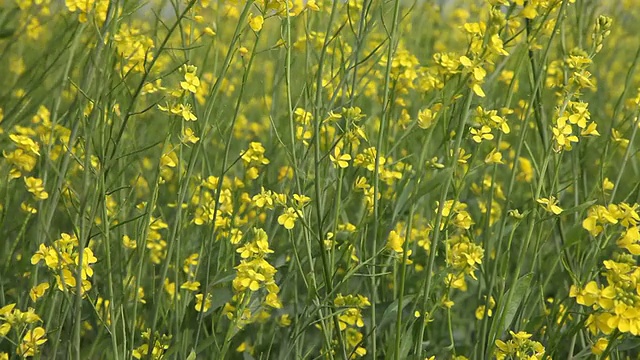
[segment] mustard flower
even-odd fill
[[[399,254],[401,254],[404,252],[403,247],[403,245],[405,241],[405,237],[400,235],[394,230],[392,230],[389,235],[388,238],[386,246],[389,249]]]
[[[552,213],[556,215],[558,215],[562,213],[563,209],[557,205],[558,203],[557,199],[553,196],[551,196],[547,198],[541,198],[536,200],[538,203],[542,205],[545,210]]]
[[[196,300],[196,304],[194,306],[195,310],[199,312],[205,312],[209,310],[212,304],[212,294],[208,293],[206,298],[203,302],[204,296],[205,295],[201,293],[195,295]]]
[[[135,239],[131,239],[128,235],[123,235],[122,239],[123,245],[125,248],[130,249],[136,249],[137,247],[137,243]]]
[[[488,125],[483,125],[482,127],[478,129],[472,128],[470,131],[472,138],[476,143],[480,143],[484,140],[493,140],[495,136],[491,133],[491,129]]]
[[[192,113],[190,104],[179,104],[170,110],[172,113],[181,115],[184,120],[187,121],[196,121],[197,117]]]
[[[334,149],[333,154],[330,154],[330,159],[333,164],[335,168],[341,168],[343,169],[348,167],[349,166],[349,162],[351,159],[351,155],[347,154],[341,154],[341,148],[337,145]]]
[[[298,215],[295,209],[290,207],[285,211],[285,212],[278,217],[278,223],[283,226],[288,230],[289,230],[293,229],[295,225],[295,221],[298,219]]]
[[[190,291],[198,291],[200,287],[200,282],[196,281],[186,281],[179,287],[182,289],[184,289]]]
[[[298,208],[302,208],[308,204],[311,200],[311,198],[303,194],[294,194],[293,197],[295,204]]]
[[[32,301],[35,302],[44,295],[49,288],[51,286],[46,281],[35,286],[30,290],[29,295]]]
[[[561,117],[556,121],[556,126],[552,128],[553,137],[555,141],[557,151],[560,151],[564,149],[569,150],[572,148],[571,144],[580,141],[576,135],[573,135],[573,129],[571,124],[567,123],[567,119],[565,117]]]
[[[485,160],[484,160],[486,164],[504,164],[503,160],[502,159],[502,155],[498,150],[494,148],[485,158]]]
[[[435,112],[428,108],[419,111],[417,119],[417,123],[419,127],[423,129],[426,129],[430,128],[434,123],[436,115],[437,117],[437,112]]]
[[[189,144],[189,143],[193,144],[197,143],[200,139],[199,137],[195,136],[195,132],[191,128],[187,127],[185,127],[183,131],[181,142],[185,144]]]
[[[37,327],[30,330],[24,335],[23,339],[18,348],[17,351],[18,354],[23,357],[28,357],[35,356],[38,352],[41,345],[47,342],[45,329],[41,327]]]
[[[253,14],[249,14],[249,17],[248,22],[250,27],[254,32],[258,32],[262,29],[264,21],[264,17],[262,15],[254,16]]]
[[[183,272],[188,275],[191,276],[195,276],[194,272],[199,262],[199,254],[197,253],[192,253],[186,258],[185,259],[183,263]]]
[[[545,348],[541,343],[531,340],[532,335],[522,331],[515,333],[510,330],[511,339],[505,342],[499,339],[494,342],[497,348],[495,355],[497,360],[502,360],[508,357],[513,358],[535,360],[542,360],[545,353]]]
[[[195,94],[196,93],[198,88],[201,84],[201,83],[198,77],[195,73],[195,71],[191,72],[189,72],[185,73],[184,77],[184,81],[181,81],[180,84],[181,88],[185,90]]]
[[[268,208],[273,208],[274,203],[273,196],[272,192],[269,190],[265,191],[264,187],[261,187],[261,190],[260,194],[254,195],[252,198],[253,204],[259,208],[267,207]]]

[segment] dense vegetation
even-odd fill
[[[383,359],[637,359],[640,342],[640,247],[638,121],[640,109],[640,5],[637,1],[557,0],[340,0],[160,1],[107,0],[3,0],[0,13],[0,360],[17,359]]]

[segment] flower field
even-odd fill
[[[0,0],[0,360],[19,359],[457,359],[640,359],[640,141],[636,136],[640,125],[640,2],[587,0],[149,0]]]

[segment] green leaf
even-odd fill
[[[505,298],[510,300],[504,309],[502,325],[500,331],[496,334],[503,334],[511,324],[520,305],[524,297],[529,290],[530,285],[533,274],[530,273],[518,279],[512,288],[505,293]],[[509,293],[513,292],[513,294]]]
[[[0,30],[0,39],[7,38],[8,38],[14,35],[15,31],[15,29],[4,29]]]
[[[218,274],[214,279],[213,283],[212,284],[213,286],[225,283],[232,281],[235,277],[236,275],[234,270],[230,270]]]
[[[187,357],[186,360],[196,360],[197,356],[196,358],[196,353],[194,349],[192,349],[190,353]]]
[[[413,192],[415,186],[415,182],[409,180],[407,184],[401,188],[403,189],[395,204],[395,207],[393,211],[392,220],[392,225],[398,217],[398,215],[405,211],[405,207],[410,196]]]
[[[583,203],[577,206],[568,209],[564,209],[561,215],[565,215],[574,213],[578,212],[579,213],[587,209],[597,202],[597,200],[591,200]]]
[[[504,295],[500,300],[498,304],[498,315],[492,324],[489,339],[489,346],[488,350],[490,350],[494,343],[497,337],[501,336],[510,326],[523,299],[529,290],[530,285],[533,274],[529,273],[516,280],[514,285],[510,289],[506,291]]]
[[[396,299],[388,306],[384,312],[381,320],[379,324],[379,328],[381,329],[385,326],[389,324],[395,323],[397,317],[397,313],[398,309],[399,299]],[[403,301],[401,309],[404,309],[408,304],[412,302],[416,295],[407,295],[403,297]]]
[[[444,183],[446,178],[453,176],[453,168],[446,168],[444,169],[438,170],[437,174],[430,179],[426,181],[425,185],[421,185],[421,189],[419,189],[418,194],[415,200],[416,201],[429,193],[434,192]]]

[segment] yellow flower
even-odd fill
[[[598,339],[591,348],[592,353],[596,355],[602,355],[609,343],[608,339],[603,337]]]
[[[26,202],[22,202],[21,205],[21,210],[26,213],[31,214],[36,214],[38,210]]]
[[[497,349],[495,355],[498,360],[509,358],[526,359],[534,360],[535,359],[542,359],[545,352],[544,346],[539,342],[531,340],[532,335],[522,331],[515,333],[513,331],[509,331],[511,339],[507,341],[498,340],[494,341]]]
[[[253,14],[250,14],[248,19],[249,25],[253,31],[257,32],[261,30],[263,26],[264,20],[263,16],[259,15],[254,17]]]
[[[170,110],[172,113],[181,115],[184,120],[187,121],[196,121],[197,117],[192,113],[190,104],[180,104]]]
[[[554,213],[552,214],[559,215],[564,210],[557,205],[558,202],[554,196],[550,196],[549,198],[541,198],[536,200],[539,204],[543,205],[544,209],[549,212]]]
[[[297,208],[301,208],[308,204],[311,200],[311,198],[303,194],[295,194],[294,193],[293,198],[296,203]]]
[[[392,230],[389,235],[386,246],[389,249],[399,254],[403,253],[403,246],[405,239],[404,237],[400,235],[394,230]]]
[[[38,200],[44,200],[48,198],[48,193],[44,190],[43,181],[42,179],[31,177],[25,177],[24,180],[27,190]]]
[[[472,138],[476,143],[480,143],[484,140],[490,140],[494,139],[494,135],[492,134],[491,133],[491,129],[488,125],[484,125],[479,129],[472,128],[470,131]]]
[[[9,332],[11,329],[11,325],[8,323],[4,323],[0,324],[0,336],[6,336]]]
[[[243,236],[243,232],[239,229],[235,228],[231,228],[229,236],[230,234],[229,240],[231,244],[239,244]]]
[[[137,245],[137,243],[135,239],[131,239],[128,235],[124,235],[122,239],[123,245],[125,248],[130,249],[136,249]]]
[[[580,290],[574,285],[571,286],[570,291],[570,297],[575,297],[578,304],[585,306],[591,306],[596,303],[603,308],[609,308],[613,305],[611,301],[615,295],[615,289],[611,287],[607,287],[603,289],[600,288],[595,281],[591,281],[585,285],[584,289]]]
[[[282,214],[278,217],[278,223],[283,226],[288,230],[294,229],[295,223],[296,219],[297,221],[298,215],[294,208],[288,207],[290,208],[287,208],[286,212]]]
[[[349,161],[351,160],[351,156],[348,154],[341,154],[341,150],[339,146],[335,146],[333,154],[330,155],[330,159],[332,162],[335,168],[341,168],[343,169],[348,167],[349,165]]]
[[[205,33],[211,36],[215,36],[216,34],[215,30],[212,30],[214,29],[208,26],[202,31]]]
[[[209,310],[211,306],[212,297],[211,293],[207,294],[206,300],[203,302],[204,295],[201,293],[195,296],[196,298],[196,303],[194,307],[196,311],[201,312],[205,312]]]
[[[32,265],[38,264],[43,259],[45,262],[46,266],[53,270],[57,269],[59,262],[58,252],[54,248],[48,247],[43,244],[40,244],[39,249],[31,258]]]
[[[502,40],[498,34],[493,34],[489,41],[489,49],[494,53],[499,55],[508,56],[509,54],[508,52],[504,50],[503,44]]]
[[[437,114],[437,112],[435,112],[428,108],[425,109],[421,110],[420,110],[418,114],[418,118],[417,123],[419,127],[423,129],[427,129],[431,127],[434,123],[435,118]]]
[[[185,144],[191,143],[193,144],[197,143],[200,139],[199,137],[195,136],[195,133],[191,128],[187,127],[183,130],[182,142]]]
[[[193,72],[189,72],[185,73],[184,77],[184,81],[181,81],[180,84],[181,88],[195,94],[197,90],[201,83],[198,77],[195,73],[195,71]]]
[[[289,315],[290,314],[282,314],[278,319],[278,325],[282,327],[287,327],[291,325],[291,319]]]
[[[44,344],[47,340],[45,337],[46,333],[45,329],[41,327],[36,327],[25,334],[22,341],[17,350],[17,353],[23,357],[34,356],[37,352],[40,345]]]
[[[191,291],[198,291],[200,286],[200,283],[197,281],[186,281],[179,287],[182,289],[188,290]]]
[[[186,258],[185,259],[183,263],[183,271],[184,273],[189,275],[190,276],[195,276],[194,271],[199,262],[199,254],[197,253],[192,253]]]
[[[318,5],[317,4],[316,0],[308,0],[306,3],[306,7],[311,10],[314,11],[320,11],[320,9]]]
[[[35,286],[31,289],[29,294],[32,301],[35,302],[41,297],[45,294],[46,290],[48,290],[50,286],[46,281]]]
[[[567,117],[560,117],[557,121],[556,126],[552,128],[553,136],[556,141],[557,150],[565,149],[570,150],[571,148],[571,143],[578,142],[578,136],[571,134],[573,133],[573,129],[571,124],[567,123]]]
[[[580,136],[600,136],[600,134],[597,130],[597,125],[595,122],[591,122],[585,129],[581,130]]]
[[[259,208],[267,207],[268,208],[272,208],[274,203],[273,197],[272,196],[272,192],[269,190],[265,191],[264,187],[261,187],[261,193],[253,196],[252,200],[255,206]]]
[[[164,282],[164,286],[163,286],[165,291],[173,301],[176,295],[176,284],[172,282],[165,278]],[[178,293],[178,299],[180,299],[180,295]]]
[[[632,226],[625,230],[617,241],[616,243],[618,246],[627,250],[634,255],[640,255],[640,244],[637,243],[640,239],[640,230],[637,226]]]
[[[494,148],[486,157],[484,161],[485,161],[486,164],[505,164],[502,160],[502,154]]]
[[[39,149],[39,145],[30,138],[28,136],[22,135],[11,134],[9,137],[19,148],[28,152],[35,155],[40,156]]]

